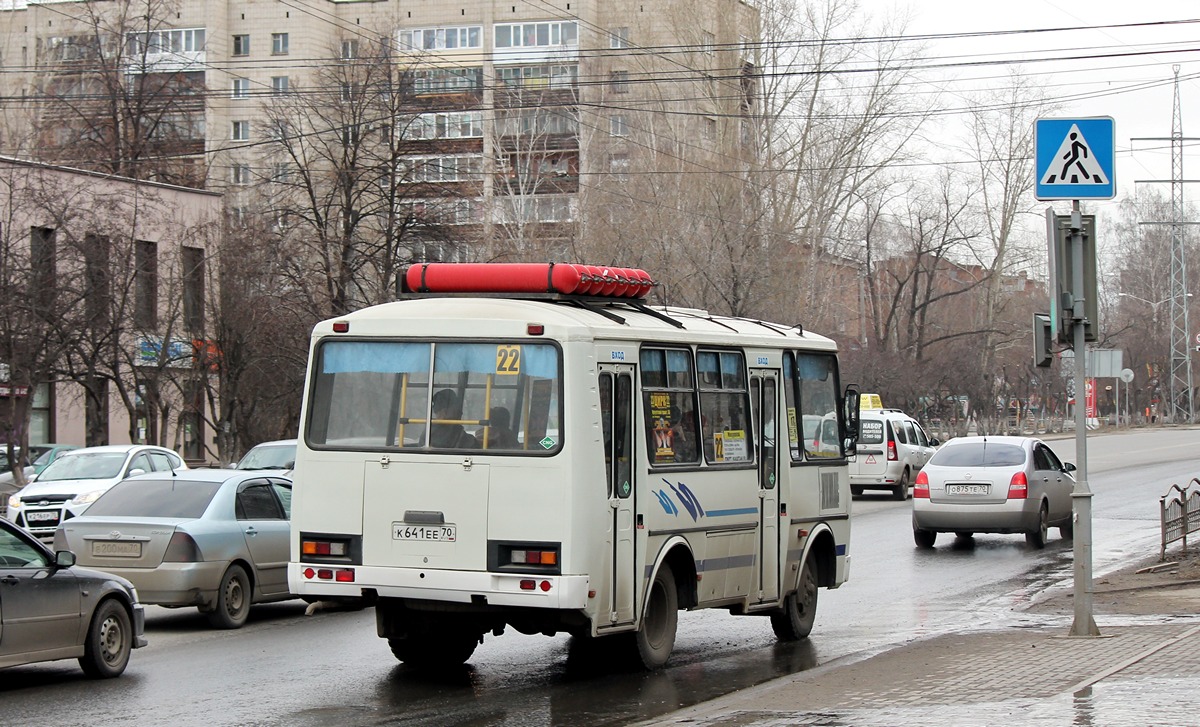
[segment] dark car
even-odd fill
[[[131,583],[113,575],[76,566],[74,554],[69,551],[53,552],[11,522],[0,520],[0,668],[76,657],[82,669],[91,678],[109,678],[119,676],[126,668],[132,649],[144,646],[144,612]]]

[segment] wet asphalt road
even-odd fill
[[[300,601],[256,607],[246,628],[231,632],[213,632],[196,612],[148,608],[149,647],[136,652],[124,677],[108,682],[87,681],[72,661],[0,671],[0,713],[5,724],[102,725],[119,724],[228,725],[624,725],[835,659],[876,652],[924,635],[974,628],[1027,623],[1020,608],[1045,587],[1070,585],[1072,548],[1053,531],[1045,551],[1028,550],[1021,536],[980,535],[965,543],[942,534],[933,552],[913,547],[908,505],[879,496],[855,501],[850,582],[837,591],[821,591],[814,636],[799,644],[777,644],[767,619],[709,611],[681,614],[676,650],[667,669],[650,675],[602,668],[572,655],[567,637],[524,636],[513,632],[486,640],[465,668],[449,674],[429,674],[398,664],[375,633],[373,612],[322,612],[308,618]],[[1090,485],[1094,493],[1095,572],[1157,552],[1159,497],[1169,485],[1200,475],[1200,429],[1095,436],[1088,439]],[[1073,437],[1050,443],[1064,460],[1075,461]]]

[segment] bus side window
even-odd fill
[[[612,375],[608,373],[601,373],[599,381],[599,392],[602,435],[606,473],[606,481],[608,485],[608,496],[612,496],[612,465],[613,453],[612,449],[613,433],[612,398],[613,394]]]

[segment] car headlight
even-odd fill
[[[90,492],[78,494],[70,500],[68,504],[73,505],[80,505],[89,504],[95,501],[105,491],[101,490],[95,490]]]

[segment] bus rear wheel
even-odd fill
[[[644,617],[634,639],[639,660],[646,669],[653,670],[663,666],[671,654],[675,642],[678,617],[678,595],[674,577],[669,565],[664,563],[660,567],[650,588]]]
[[[470,633],[455,632],[433,629],[432,633],[426,632],[410,635],[406,638],[389,638],[388,643],[393,655],[400,661],[411,666],[444,669],[460,666],[470,658],[479,642],[479,636]]]
[[[810,634],[814,625],[818,598],[818,584],[815,560],[811,552],[804,563],[797,591],[790,593],[785,599],[782,610],[771,614],[771,625],[778,639],[785,641],[793,641],[805,638]]]

